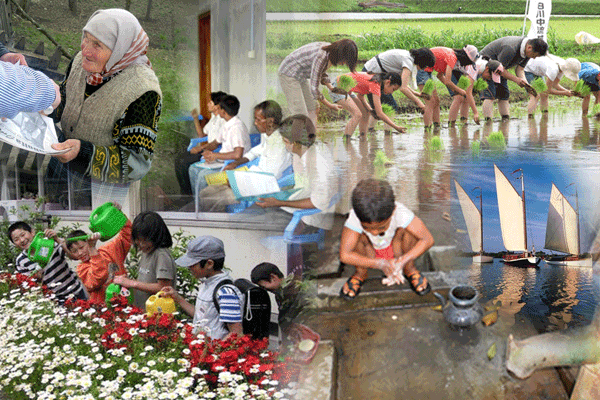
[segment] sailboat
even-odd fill
[[[493,257],[489,256],[483,254],[483,241],[482,218],[482,196],[480,192],[480,208],[478,209],[461,185],[455,179],[454,181],[459,201],[465,221],[471,244],[472,251],[480,253],[473,256],[473,263],[488,263],[493,262]]]
[[[567,255],[547,257],[545,260],[547,264],[577,266],[592,267],[592,258],[580,258],[580,243],[579,220],[578,202],[576,193],[576,203],[577,209],[573,208],[567,199],[553,183],[551,193],[546,230],[545,247],[547,249],[565,253]]]
[[[526,215],[525,196],[523,173],[522,169],[517,169],[513,173],[521,171],[522,195],[519,194],[501,170],[494,163],[496,185],[500,218],[500,222],[504,246],[508,251],[519,253],[508,254],[503,257],[504,262],[511,265],[526,267],[536,267],[539,263],[542,260],[529,251],[527,245]]]

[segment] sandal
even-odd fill
[[[412,290],[416,293],[421,296],[425,295],[430,292],[431,288],[430,284],[424,276],[418,271],[409,276],[405,275],[408,280]]]
[[[345,285],[342,286],[340,290],[340,296],[346,300],[352,300],[358,296],[364,283],[364,280],[355,275],[353,275],[346,281]],[[344,292],[344,288],[346,285],[348,288],[348,292]]]

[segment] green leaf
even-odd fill
[[[435,89],[435,85],[433,81],[433,79],[428,79],[425,84],[422,90],[422,93],[430,95],[433,91]]]
[[[487,356],[490,361],[494,358],[497,352],[497,347],[496,343],[493,343],[491,347],[489,348],[487,352]]]

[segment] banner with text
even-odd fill
[[[527,17],[531,22],[530,30],[527,36],[529,38],[540,38],[547,42],[547,33],[551,12],[552,4],[551,0],[529,0],[529,5]]]

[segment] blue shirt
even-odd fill
[[[588,83],[595,84],[593,85],[598,85],[597,77],[600,72],[600,67],[594,63],[586,62],[582,62],[581,65],[581,69],[579,73],[579,78],[583,80]]]
[[[56,93],[52,80],[41,72],[32,69],[26,66],[12,64],[8,62],[0,61],[0,117],[13,118],[21,111],[32,112],[42,111],[51,106],[56,97]]]

